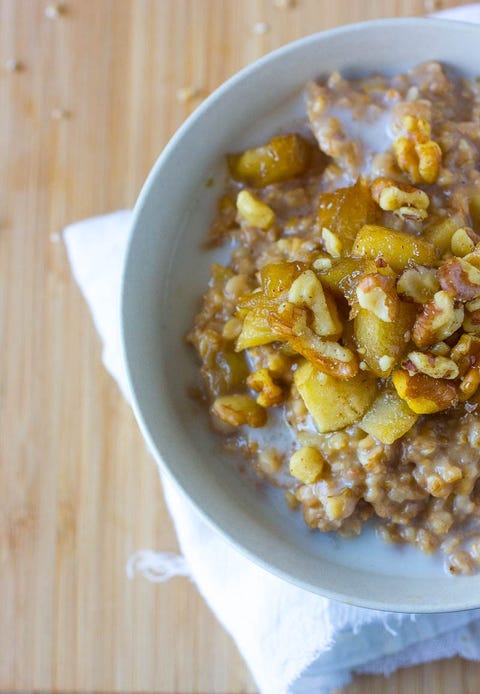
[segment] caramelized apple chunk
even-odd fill
[[[307,171],[311,158],[311,151],[309,143],[299,134],[294,133],[277,136],[273,138],[267,143],[256,148],[246,150],[239,154],[231,154],[226,157],[231,176],[235,179],[257,187],[261,187],[289,180],[302,175]]]

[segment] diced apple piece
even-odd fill
[[[409,407],[405,401],[401,399],[395,391],[383,391],[375,400],[359,424],[359,427],[383,443],[388,444],[392,444],[406,433],[414,425],[418,418],[418,414],[414,413]]]
[[[271,326],[268,319],[268,313],[260,309],[252,309],[245,314],[242,329],[235,346],[235,351],[238,352],[247,348],[259,346],[271,343],[279,339],[278,335],[274,331]]]
[[[209,390],[215,396],[225,393],[242,386],[249,373],[249,371],[244,354],[237,353],[225,348],[216,353],[212,358],[205,363],[202,372],[206,379]]]
[[[308,267],[305,263],[299,262],[281,262],[268,264],[261,268],[260,273],[260,279],[263,292],[266,297],[273,298],[277,297],[289,289],[295,279]]]
[[[435,251],[433,245],[423,239],[408,233],[394,230],[375,225],[365,225],[358,233],[352,251],[353,255],[374,259],[383,258],[394,271],[401,272],[405,269],[409,261],[424,265],[432,265],[436,259]]]
[[[370,311],[364,309],[360,309],[354,319],[354,335],[360,357],[377,377],[387,378],[404,352],[410,340],[412,328],[416,317],[416,310],[415,305],[400,301],[400,306],[396,320],[390,323],[383,321]]]
[[[371,196],[369,188],[364,180],[360,179],[353,186],[338,189],[331,193],[321,193],[319,199],[318,215],[319,227],[328,229],[337,235],[342,243],[344,252],[350,251],[356,236],[362,226],[375,221],[376,206]]]
[[[341,380],[319,371],[307,360],[299,365],[294,377],[295,384],[320,433],[338,430],[359,421],[374,399],[376,392],[376,380],[366,373],[360,373],[348,380]]]
[[[286,134],[274,138],[264,145],[251,149],[246,150],[242,153],[228,155],[227,160],[230,173],[234,179],[248,183],[254,186],[261,187],[291,179],[303,175],[309,167],[311,156],[311,147],[307,141],[298,134]]]
[[[350,302],[355,296],[355,292],[356,286],[360,278],[365,275],[377,271],[377,268],[373,260],[360,258],[347,257],[333,261],[331,267],[318,273],[318,276],[324,287],[336,295],[342,296]]]

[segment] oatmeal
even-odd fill
[[[208,245],[229,245],[231,252],[227,266],[214,265],[209,286],[189,337],[199,355],[214,428],[224,436],[228,449],[244,454],[261,477],[284,490],[286,502],[292,511],[300,509],[308,527],[349,536],[360,533],[364,522],[374,518],[381,537],[390,542],[409,543],[428,553],[442,551],[450,573],[472,573],[480,566],[480,282],[480,85],[452,73],[434,61],[393,77],[377,75],[351,81],[334,72],[325,82],[306,86],[306,126],[299,132],[278,135],[264,145],[227,156],[230,178],[208,238]]]

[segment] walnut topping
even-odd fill
[[[473,396],[476,392],[480,384],[480,369],[472,367],[466,374],[462,380],[460,387],[460,396],[463,401]]]
[[[282,388],[275,383],[270,372],[267,368],[262,368],[249,375],[246,382],[247,386],[260,393],[260,394],[257,398],[257,403],[263,407],[272,407],[278,405],[283,399],[284,394]]]
[[[400,302],[395,287],[395,282],[394,278],[376,273],[370,273],[361,278],[358,283],[356,289],[356,294],[361,307],[370,311],[384,322],[392,322],[397,318]]]
[[[213,412],[223,421],[234,426],[238,426],[247,425],[253,428],[263,427],[266,423],[267,419],[267,411],[250,397],[245,395],[227,395],[218,398],[214,401],[212,408]]]
[[[442,157],[442,152],[438,144],[430,139],[431,133],[431,127],[428,122],[413,115],[406,115],[401,120],[401,128],[404,134],[396,139],[392,144],[399,168],[408,174],[413,183],[434,183],[439,176]]]
[[[476,241],[478,239],[477,235],[473,231],[473,230],[467,227],[461,227],[454,232],[451,241],[451,250],[453,254],[458,257],[463,257],[470,253],[474,250]]]
[[[264,230],[269,229],[273,224],[275,220],[275,214],[271,208],[246,190],[242,190],[238,194],[236,202],[237,209],[241,217],[249,224]]]
[[[407,355],[407,359],[402,366],[411,374],[418,372],[423,373],[433,378],[456,379],[459,374],[459,370],[457,364],[451,359],[431,353],[424,353],[417,351],[412,351]]]
[[[326,296],[321,283],[315,273],[311,270],[306,270],[295,279],[290,288],[288,295],[288,301],[298,306],[304,306],[310,309],[313,314],[313,328],[317,335],[324,336],[331,336],[340,337],[342,330],[342,325],[339,319],[334,301]]]
[[[433,299],[424,305],[422,312],[418,315],[413,328],[413,340],[418,347],[423,348],[428,347],[436,342],[444,340],[455,332],[462,324],[464,316],[464,311],[463,306],[456,307],[453,299],[446,291],[439,291],[434,295]]]
[[[480,245],[477,245],[471,253],[468,253],[465,257],[464,255],[464,260],[478,269],[480,269]]]
[[[463,302],[470,301],[480,296],[480,271],[462,258],[451,258],[442,264],[438,270],[438,278],[442,289],[452,297]]]
[[[309,361],[320,371],[341,379],[350,379],[358,373],[358,360],[356,356],[350,349],[330,340],[322,340],[307,324],[307,310],[296,306],[288,301],[281,303],[277,310],[268,315],[268,323],[279,340],[287,342],[294,351],[303,356]]]
[[[383,355],[379,360],[379,366],[382,371],[387,372],[391,369],[394,363],[394,358],[388,355]]]
[[[480,338],[469,334],[463,334],[451,351],[451,357],[457,363],[462,380],[460,384],[460,398],[464,401],[474,394],[480,384]]]
[[[426,267],[421,265],[414,265],[406,269],[400,276],[397,282],[397,293],[404,299],[412,301],[421,304],[425,303],[432,299],[434,294],[440,289],[440,284],[437,278],[435,269]]]
[[[475,334],[480,336],[480,309],[476,309],[478,310],[472,311],[465,310],[465,317],[463,323],[463,328],[466,332]]]
[[[423,221],[427,218],[428,214],[426,210],[419,209],[412,206],[402,206],[394,211],[395,214],[403,219],[411,221],[415,221],[419,222]]]
[[[445,341],[441,341],[437,343],[430,347],[429,351],[436,356],[448,356],[450,353],[450,347]]]
[[[480,333],[480,297],[479,297],[465,304],[465,316],[463,324],[463,329],[468,333],[479,335]]]
[[[341,241],[337,234],[333,233],[329,228],[324,227],[321,232],[323,244],[326,251],[330,255],[334,258],[341,257],[343,248],[342,242]]]
[[[480,338],[474,335],[468,334],[462,334],[456,344],[451,351],[451,358],[459,367],[460,371],[460,375],[464,375],[469,367],[480,365]]]
[[[424,191],[405,184],[392,181],[386,178],[377,178],[373,183],[371,189],[373,199],[378,203],[381,208],[386,211],[392,211],[400,217],[417,221],[423,221],[427,216],[427,210],[430,202],[428,196]]]
[[[331,258],[323,257],[318,257],[313,263],[312,267],[319,272],[323,270],[327,270],[331,268],[332,266],[332,262]]]
[[[465,309],[472,312],[476,311],[480,309],[480,297],[477,297],[477,298],[465,304]]]

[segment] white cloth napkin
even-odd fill
[[[189,501],[166,474],[161,472],[167,502],[177,533],[183,557],[141,549],[127,564],[127,575],[132,578],[136,570],[151,580],[163,581],[175,576],[190,575],[215,615],[233,637],[263,694],[325,694],[350,682],[354,673],[390,673],[398,668],[459,654],[467,659],[480,660],[480,610],[442,615],[402,615],[357,608],[323,598],[293,586],[266,572],[241,555],[203,521]],[[121,274],[130,231],[131,215],[130,211],[122,211],[70,225],[65,231],[64,237],[73,273],[90,308],[95,325],[102,339],[104,364],[119,385],[124,396],[129,400],[129,390],[121,354],[119,311]],[[480,22],[480,5],[476,4],[445,11],[442,16]]]

